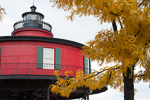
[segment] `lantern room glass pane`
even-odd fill
[[[26,17],[25,15],[23,19],[26,20],[31,20],[42,21],[42,17],[40,15],[36,14],[27,14]]]

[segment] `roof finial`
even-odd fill
[[[34,5],[29,8],[31,8],[31,12],[36,12],[36,7]]]
[[[36,12],[36,7],[34,5],[34,0],[33,1],[33,6],[29,7],[31,8],[31,12]]]
[[[34,5],[34,0],[33,1],[33,7]]]

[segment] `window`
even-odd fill
[[[61,69],[61,49],[57,48],[49,48],[37,47],[37,68],[46,69]]]
[[[54,49],[50,48],[43,48],[43,69],[54,69]]]
[[[91,73],[91,68],[90,70],[91,66],[91,63],[89,58],[85,57],[84,58],[84,73],[87,74]]]
[[[26,20],[31,20],[31,14],[28,14],[26,18]]]

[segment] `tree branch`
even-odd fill
[[[137,6],[139,7],[143,4],[144,0]]]
[[[106,71],[111,70],[109,71],[114,70],[116,70],[120,68],[120,66],[117,67],[112,69],[109,69],[108,67],[108,69],[98,72],[94,75],[91,76],[84,79],[85,80],[92,77],[96,76]]]
[[[123,27],[121,22],[119,18],[118,19],[122,30]]]
[[[137,37],[140,32],[140,30],[138,30],[137,34],[133,36],[136,37]]]
[[[107,82],[108,84],[111,78],[111,76],[112,70],[109,75],[109,78]]]
[[[113,19],[112,24],[114,32],[117,31],[117,27],[115,19]]]
[[[136,77],[141,77],[145,75],[146,74],[143,74],[139,75],[134,76]]]

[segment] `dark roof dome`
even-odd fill
[[[34,5],[30,7],[31,11],[32,12],[26,12],[22,14],[23,19],[26,20],[26,19],[29,15],[30,18],[35,17],[33,18],[38,17],[42,20],[44,19],[44,15],[38,12],[36,12],[36,8],[37,9]],[[25,17],[26,17],[26,18],[25,19]],[[27,18],[27,20],[28,20],[28,19]]]
[[[29,7],[31,8],[31,12],[35,12],[37,8],[33,5],[34,6]]]

